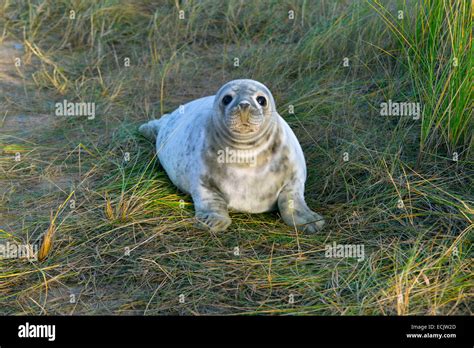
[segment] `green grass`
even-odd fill
[[[119,1],[5,1],[0,9],[0,42],[23,42],[22,67],[9,72],[22,83],[16,87],[0,81],[4,97],[0,105],[0,120],[14,121],[18,114],[42,120],[33,126],[0,129],[0,240],[20,243],[41,242],[47,229],[55,235],[48,257],[41,262],[8,259],[0,260],[0,314],[206,314],[381,315],[472,314],[472,235],[474,212],[474,161],[472,157],[471,96],[472,49],[466,33],[471,34],[471,5],[464,1],[457,12],[446,8],[448,2],[300,1],[215,2],[210,0],[185,2]],[[295,234],[275,213],[253,215],[233,213],[231,229],[218,235],[193,228],[193,201],[174,187],[155,159],[153,145],[138,135],[137,126],[195,98],[214,94],[224,82],[243,77],[257,79],[272,89],[279,111],[299,137],[308,164],[307,199],[309,206],[327,218],[326,230],[314,235]],[[62,100],[96,102],[96,119],[54,117],[54,103]],[[380,103],[388,100],[421,102],[424,106],[422,119],[380,116]],[[365,245],[365,260],[325,258],[325,245],[334,243]],[[397,9],[404,9],[404,21],[397,20]],[[185,20],[178,19],[178,8],[185,11]],[[459,59],[455,70],[451,63],[454,53]],[[14,162],[14,153],[21,152],[22,161]],[[451,159],[454,150],[460,154],[457,163]],[[295,11],[295,20],[287,19],[289,10]],[[239,58],[240,67],[233,67],[234,58]],[[69,19],[70,9],[75,10],[75,19]],[[130,58],[130,67],[124,65],[124,58]],[[127,151],[131,161],[123,161]],[[342,66],[347,56],[349,67]]]
[[[420,149],[435,150],[442,147],[450,153],[466,153],[466,156],[472,155],[474,141],[472,105],[473,63],[474,51],[472,45],[472,2],[468,1],[428,0],[413,7],[413,3],[401,7],[401,11],[407,15],[418,14],[411,20],[400,20],[394,16],[376,0],[373,7],[384,19],[391,30],[399,40],[403,53],[406,58],[405,64],[411,77],[417,99],[421,100],[424,107],[421,126]]]

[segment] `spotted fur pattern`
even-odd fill
[[[195,100],[160,118],[149,122],[140,127],[141,133],[151,139],[156,139],[156,149],[159,160],[173,183],[181,190],[191,195],[195,206],[198,225],[216,231],[225,230],[231,223],[228,211],[252,213],[260,213],[278,209],[285,223],[304,231],[313,232],[320,230],[324,224],[323,218],[308,208],[304,198],[304,186],[306,178],[306,168],[304,156],[300,145],[293,131],[277,112],[273,97],[267,87],[257,81],[249,80],[234,80],[224,85],[215,95]]]

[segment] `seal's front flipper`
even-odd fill
[[[213,232],[220,232],[226,230],[231,223],[231,220],[227,213],[228,212],[222,213],[215,212],[209,211],[196,211],[196,217],[197,223],[195,226],[199,228],[203,228],[208,229]]]
[[[226,230],[232,222],[228,214],[228,205],[221,194],[218,190],[209,188],[206,183],[201,181],[201,184],[196,188],[192,194],[193,202],[195,207],[197,224],[198,227],[204,227],[209,229],[213,232],[218,232]]]
[[[305,202],[303,193],[305,189],[296,187],[293,189],[289,188],[285,188],[280,194],[278,198],[278,204],[280,213],[284,221],[287,225],[295,227],[300,231],[313,233],[322,230],[325,223],[324,218],[320,215],[310,210]]]

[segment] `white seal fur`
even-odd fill
[[[216,95],[197,99],[182,106],[170,114],[163,115],[160,119],[150,121],[139,128],[140,132],[150,139],[156,139],[156,149],[159,160],[173,183],[181,190],[191,195],[195,206],[197,221],[213,231],[224,231],[231,223],[228,211],[259,213],[273,210],[278,208],[285,223],[303,231],[314,232],[323,228],[324,222],[322,217],[308,208],[304,198],[304,186],[306,179],[306,168],[305,159],[300,145],[294,133],[285,121],[277,112],[273,96],[266,86],[254,80],[242,79],[229,82],[220,88]]]

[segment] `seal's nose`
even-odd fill
[[[246,101],[242,101],[238,104],[240,109],[242,110],[246,110],[250,107],[250,103]]]

